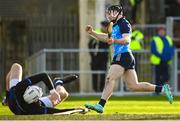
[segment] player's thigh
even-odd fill
[[[10,75],[10,80],[13,79],[23,80],[22,79],[22,66],[20,64],[16,63],[15,63],[11,66]]]
[[[110,78],[112,80],[118,80],[120,77],[121,79],[121,77],[124,73],[124,68],[121,66],[117,64],[112,64],[114,65],[111,65],[107,75],[107,79]]]
[[[129,69],[125,71],[123,78],[123,80],[127,86],[131,86],[131,87],[137,84],[138,84],[138,79],[135,69]]]

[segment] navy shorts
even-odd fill
[[[121,66],[126,70],[131,69],[135,69],[135,60],[133,54],[130,52],[124,52],[126,53],[122,53],[117,55],[113,57],[113,61],[112,61],[111,65],[116,64],[120,65]]]
[[[6,93],[7,102],[8,100],[8,105],[10,109],[13,113],[17,115],[21,114],[21,110],[19,109],[17,105],[18,105],[16,99],[15,94],[15,90],[16,90],[15,86],[13,87],[12,87],[8,93],[7,95]]]

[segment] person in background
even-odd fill
[[[90,52],[91,60],[91,70],[94,71],[105,71],[107,70],[108,54],[109,45],[106,43],[99,41],[97,41],[93,38],[91,38],[88,44],[89,49],[93,49],[97,50],[94,52]],[[94,91],[98,92],[103,90],[105,82],[104,79],[105,81],[105,73],[101,74],[92,74],[93,86]],[[99,29],[94,30],[99,33],[107,33],[107,29],[109,22],[107,21],[103,21],[99,24],[101,24],[101,28]],[[99,49],[103,49],[108,51],[106,52],[98,52]]]
[[[139,30],[135,28],[135,25],[133,25],[132,28],[133,29],[132,32],[131,39],[130,48],[133,52],[136,62],[135,71],[136,69],[137,75],[138,73],[139,72],[137,67],[139,67],[140,66],[138,62],[139,61],[137,61],[140,56],[140,53],[137,52],[143,49],[143,41],[144,37],[143,33]]]
[[[159,86],[161,86],[168,82],[170,78],[169,69],[169,63],[170,65],[174,55],[174,48],[172,40],[170,37],[171,36],[166,35],[166,31],[164,27],[160,27],[158,30],[158,34],[152,38],[151,44],[151,56],[150,60],[152,65],[154,65],[155,77],[155,84]],[[157,94],[159,94],[158,92]]]
[[[136,23],[137,19],[136,21],[137,17],[137,12],[138,8],[141,8],[139,7],[142,1],[143,0],[129,0],[130,4],[132,8],[131,10],[131,14],[132,22],[135,23]]]
[[[131,38],[130,49],[134,51],[142,50],[143,48],[143,41],[144,37],[143,33],[139,30],[135,28],[135,25],[133,25],[132,28],[133,28]]]

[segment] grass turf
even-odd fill
[[[175,100],[173,104],[169,104],[165,97],[161,96],[125,96],[121,97],[114,97],[110,98],[110,99],[106,105],[104,114],[97,114],[96,112],[92,111],[85,115],[78,114],[61,116],[44,115],[42,116],[38,115],[28,116],[14,116],[10,111],[7,106],[0,106],[0,118],[1,120],[8,119],[15,119],[17,120],[24,119],[28,120],[33,119],[55,120],[59,119],[60,120],[90,120],[94,119],[99,120],[105,119],[106,120],[127,119],[129,120],[136,119],[180,119],[180,97],[175,97],[174,100]],[[56,107],[59,108],[63,108],[82,107],[85,103],[89,103],[92,104],[97,103],[99,97],[70,97],[69,99]]]

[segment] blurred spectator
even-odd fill
[[[164,27],[160,27],[158,30],[158,35],[154,36],[152,41],[151,42],[151,59],[150,57],[151,62],[154,66],[155,76],[155,81],[156,85],[162,86],[163,85],[168,82],[170,78],[169,71],[169,64],[170,64],[172,59],[174,55],[174,48],[172,40],[167,34],[166,36],[166,32]]]
[[[136,14],[139,6],[142,0],[130,0],[130,4],[132,8],[131,11],[132,23],[136,23]]]
[[[131,37],[130,49],[133,51],[139,51],[143,49],[143,42],[144,36],[142,32],[140,30],[136,29],[134,25],[133,24],[132,29],[133,29]],[[137,68],[138,64],[137,60],[139,60],[138,57],[138,53],[135,52],[134,55],[136,61],[136,65],[135,68],[137,72],[138,74],[138,72]]]
[[[90,52],[91,58],[91,70],[94,71],[98,71],[102,70],[106,71],[107,67],[108,57],[108,52],[98,52],[99,49],[106,49],[108,50],[109,45],[106,43],[104,43],[100,41],[96,41],[96,40],[92,38],[89,43],[89,45],[88,43],[89,49],[94,49],[98,51],[96,52]],[[105,78],[105,74],[92,74],[93,83],[93,87],[94,91],[102,91],[104,87],[105,81],[104,82]],[[101,23],[101,27],[100,29],[96,29],[97,32],[107,33],[107,27],[109,23],[106,21],[102,21]]]
[[[170,7],[170,11],[169,16],[180,16],[180,0],[175,0],[175,1]]]
[[[144,36],[142,32],[140,30],[136,29],[134,25],[131,27],[133,28],[131,37],[131,41],[130,46],[131,50],[138,51],[138,50],[142,50],[143,48],[143,42]]]

